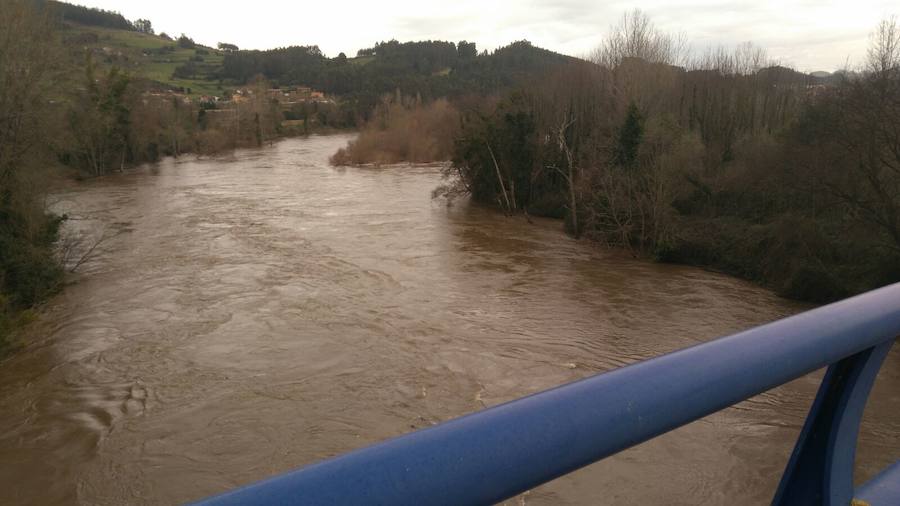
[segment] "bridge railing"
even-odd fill
[[[798,315],[529,396],[370,446],[201,501],[203,505],[324,504],[491,504],[509,498],[592,463],[824,367],[828,367],[772,504],[796,505],[900,504],[900,465],[895,465],[859,489],[853,488],[853,469],[859,424],[866,400],[879,368],[900,332],[900,283]]]

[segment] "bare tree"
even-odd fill
[[[867,54],[868,58],[867,65],[869,71],[879,76],[887,77],[900,71],[900,28],[895,15],[881,21],[872,35]]]
[[[577,181],[577,172],[574,154],[566,138],[567,132],[570,126],[574,123],[574,119],[567,118],[556,128],[555,135],[557,144],[559,149],[563,154],[566,162],[567,170],[564,171],[555,165],[549,166],[561,175],[567,183],[569,196],[569,210],[571,215],[572,229],[573,234],[577,239],[580,235],[578,219],[578,201],[576,189]]]
[[[822,150],[834,151],[829,160],[832,170],[822,169],[816,173],[816,183],[821,185],[844,205],[849,216],[879,232],[878,247],[900,254],[900,30],[894,17],[880,23],[871,41],[868,56],[868,77],[845,82],[837,95],[827,102],[833,115]]]
[[[591,58],[596,63],[611,68],[618,66],[627,58],[637,58],[652,63],[659,63],[671,65],[679,65],[683,64],[688,52],[687,40],[684,34],[673,35],[665,33],[657,29],[648,15],[638,9],[625,13],[617,26],[613,27],[602,45],[595,50]]]
[[[48,146],[56,144],[60,136],[60,123],[55,116],[60,112],[46,98],[52,95],[54,80],[61,72],[59,63],[61,56],[51,18],[31,0],[4,0],[0,12],[0,215],[4,225],[0,235],[11,234],[19,244],[26,242],[39,243],[49,220],[43,203],[47,188],[46,180],[55,161]]]
[[[108,228],[102,227],[99,233],[94,234],[70,229],[63,233],[57,244],[57,250],[60,265],[71,273],[75,273],[79,268],[95,256],[100,246],[107,241],[121,234],[122,232],[111,232]]]
[[[707,49],[703,54],[692,59],[689,66],[694,70],[704,70],[715,71],[724,76],[735,75],[752,75],[771,63],[765,50],[748,41],[738,45],[732,49],[723,46],[719,46]]]
[[[494,166],[505,203],[505,209],[507,213],[511,213],[514,208],[514,200],[511,201],[505,185],[502,173],[493,150],[489,142],[485,141],[485,144],[492,160]]]
[[[47,139],[46,124],[42,115],[48,109],[46,98],[51,85],[50,78],[59,55],[54,44],[50,19],[43,13],[34,8],[33,2],[21,0],[5,0],[0,13],[0,190],[10,184],[16,170],[21,170],[24,158],[38,145]]]

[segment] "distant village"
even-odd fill
[[[154,91],[145,93],[145,97],[164,98],[175,98],[186,104],[196,103],[201,104],[215,104],[216,108],[227,108],[232,104],[238,104],[248,102],[254,99],[254,90],[250,88],[238,88],[229,95],[224,97],[209,95],[203,95],[193,98],[185,93],[177,91]],[[269,99],[286,108],[294,105],[311,103],[328,104],[336,104],[333,99],[327,98],[324,92],[315,90],[309,87],[299,86],[298,87],[266,89],[266,93]]]
[[[269,99],[277,102],[281,105],[287,107],[297,104],[312,103],[325,103],[334,104],[333,100],[326,97],[324,92],[314,90],[309,87],[300,86],[289,88],[276,88],[266,90]],[[204,95],[199,98],[200,103],[240,103],[253,100],[254,90],[249,88],[241,88],[234,91],[232,95],[224,100],[220,97],[210,96]]]
[[[316,116],[310,117],[302,111],[307,106],[312,107],[312,111],[322,111],[323,106],[330,108],[337,105],[335,100],[326,96],[324,92],[303,86],[266,89],[244,87],[236,89],[225,96],[204,95],[191,97],[189,90],[180,91],[170,90],[166,91],[158,90],[144,93],[144,105],[153,102],[165,102],[172,103],[173,100],[188,107],[198,107],[206,116],[208,121],[222,121],[244,108],[242,104],[250,105],[257,99],[254,95],[263,91],[266,95],[266,102],[276,106],[284,116],[276,120],[283,127],[291,129],[309,129],[308,121],[319,125],[322,119]]]

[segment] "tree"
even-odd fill
[[[555,134],[555,140],[560,151],[564,156],[565,164],[567,168],[565,171],[554,165],[552,167],[560,173],[565,180],[569,190],[569,213],[572,232],[576,238],[580,237],[580,230],[578,218],[578,197],[576,187],[578,183],[578,169],[576,165],[574,153],[567,138],[570,126],[574,123],[574,119],[566,118],[557,128]]]
[[[238,46],[230,43],[220,42],[219,42],[217,47],[221,50],[224,51],[231,52],[235,52],[239,50]]]
[[[178,79],[193,79],[197,77],[198,68],[194,61],[189,61],[184,64],[176,67],[173,72],[172,77]]]
[[[900,72],[900,27],[895,16],[880,22],[873,35],[867,54],[867,66],[869,71],[876,75],[876,79],[889,79],[896,77],[896,73]]]
[[[810,185],[824,194],[833,197],[844,211],[841,219],[851,219],[860,228],[871,231],[867,238],[879,251],[891,253],[894,258],[900,259],[900,134],[900,30],[894,18],[881,22],[870,43],[867,74],[864,78],[842,83],[836,90],[811,106],[794,130],[799,142],[795,149],[805,151],[799,162],[806,166]]]
[[[59,15],[62,19],[85,25],[125,30],[131,31],[135,29],[134,25],[118,12],[109,11],[95,8],[90,8],[59,1],[52,0],[45,2],[43,0],[34,2],[36,8],[40,8],[45,4],[51,9],[54,14]]]
[[[602,45],[591,55],[594,62],[612,69],[619,65],[625,60],[631,58],[641,59],[647,62],[674,65],[681,65],[687,54],[687,46],[685,38],[681,35],[674,36],[660,31],[655,27],[648,15],[637,9],[624,14],[619,24],[613,28]]]
[[[614,162],[621,167],[629,168],[634,166],[638,156],[638,151],[642,141],[644,129],[642,116],[636,104],[632,101],[629,105],[625,120],[619,131],[614,153]]]
[[[185,49],[194,49],[196,46],[195,41],[182,33],[180,37],[177,39],[177,43],[180,48]]]
[[[460,59],[466,60],[470,60],[476,58],[477,54],[476,42],[470,43],[464,40],[458,43],[457,48]]]
[[[19,311],[39,302],[57,287],[62,272],[54,257],[54,245],[61,219],[47,213],[44,200],[47,186],[41,177],[42,168],[54,165],[47,144],[55,144],[58,135],[52,109],[46,98],[54,86],[55,70],[61,67],[58,41],[52,17],[30,0],[5,0],[0,11],[0,353],[4,347],[4,341]]]
[[[152,35],[155,33],[150,20],[144,19],[137,19],[133,24],[136,31],[147,34]]]
[[[507,213],[512,213],[527,206],[531,192],[532,175],[536,161],[536,128],[534,112],[530,106],[528,97],[521,93],[514,93],[492,110],[486,112],[476,111],[465,116],[462,124],[461,131],[454,144],[452,166],[476,200],[497,205]]]
[[[85,69],[85,92],[73,106],[69,113],[70,130],[74,141],[76,158],[80,167],[93,175],[101,175],[115,167],[120,168],[126,163],[130,119],[130,111],[126,104],[126,93],[131,79],[117,67],[113,67],[101,78],[97,80],[91,55],[87,53]]]
[[[45,97],[50,88],[51,70],[58,56],[55,48],[50,41],[53,36],[48,18],[23,0],[13,0],[0,11],[0,112],[0,193],[0,202],[8,198],[15,180],[24,170],[22,166],[30,153],[34,152],[43,137],[42,113],[47,109]]]

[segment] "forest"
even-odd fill
[[[143,23],[132,23],[119,13],[101,9],[91,8],[53,0],[33,0],[33,4],[37,10],[52,10],[62,21],[68,21],[90,26],[94,26],[124,30],[139,30],[138,25],[143,26]],[[138,20],[143,22],[146,20]]]
[[[478,53],[475,43],[464,41],[458,43],[439,41],[400,42],[392,40],[359,51],[356,58],[348,58],[342,54],[334,58],[325,57],[317,46],[297,46],[264,51],[233,51],[226,54],[221,72],[214,77],[237,83],[251,82],[256,76],[263,75],[276,86],[303,84],[339,96],[356,117],[365,122],[385,94],[392,95],[398,90],[426,101],[439,99],[489,95],[502,92],[532,78],[544,75],[573,62],[573,58],[536,47],[527,41],[518,41],[493,51]]]

